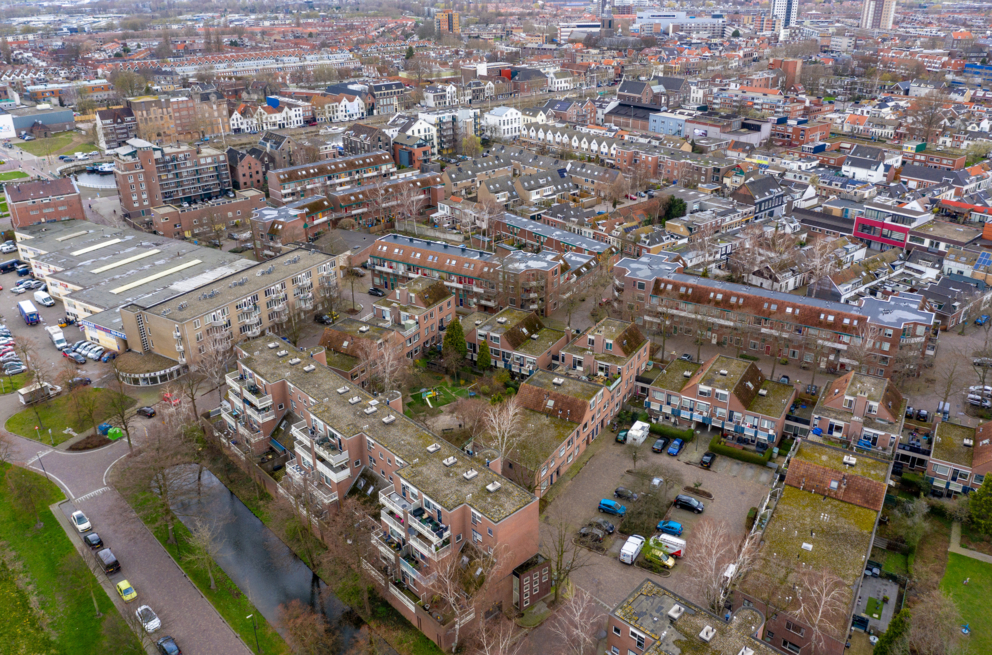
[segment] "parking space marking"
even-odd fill
[[[84,501],[95,497],[100,495],[105,492],[110,490],[110,487],[105,486],[81,496],[74,499],[75,502]]]

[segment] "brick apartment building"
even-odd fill
[[[570,332],[547,327],[535,312],[511,308],[506,308],[494,315],[475,312],[461,319],[468,349],[468,358],[477,362],[482,342],[488,342],[492,366],[510,371],[512,376],[526,378],[538,370],[551,370],[558,366],[560,351],[570,342]]]
[[[443,332],[455,317],[453,294],[441,281],[426,277],[419,277],[399,286],[391,291],[387,297],[379,299],[372,305],[372,313],[363,318],[366,322],[394,329],[403,340],[403,350],[406,359],[416,359],[429,347],[442,344]]]
[[[367,184],[376,178],[389,178],[396,169],[392,157],[386,152],[377,151],[365,154],[341,157],[336,159],[271,170],[266,174],[270,198],[276,203],[284,203],[326,193],[347,186]]]
[[[676,257],[667,252],[619,261],[614,268],[614,301],[622,315],[653,332],[663,329],[671,334],[699,335],[712,343],[738,347],[768,356],[775,355],[833,371],[859,370],[863,373],[885,377],[895,370],[918,370],[935,355],[937,338],[934,314],[924,308],[924,299],[914,293],[884,299],[866,297],[860,306],[805,297],[743,285],[686,275]]]
[[[138,128],[137,121],[132,110],[126,107],[108,109],[96,111],[96,120],[97,144],[101,150],[115,149],[125,145],[127,141],[138,136]]]
[[[140,300],[121,308],[122,330],[127,336],[128,349],[140,353],[154,353],[182,364],[194,363],[218,342],[236,343],[256,337],[269,330],[280,330],[292,313],[312,311],[321,287],[338,284],[339,258],[314,250],[299,249],[217,280],[208,291],[203,286],[157,303],[144,306]]]
[[[771,140],[774,145],[797,147],[822,141],[829,137],[831,124],[826,122],[819,123],[815,122],[810,122],[806,119],[790,119],[784,122],[773,124],[771,130]]]
[[[963,493],[971,493],[978,489],[992,470],[992,445],[989,440],[992,433],[992,423],[986,422],[976,427],[970,427],[946,421],[942,421],[937,424],[929,460],[924,471],[936,496],[954,498]]]
[[[550,316],[597,265],[592,257],[575,253],[560,254],[546,249],[540,252],[513,251],[504,257],[467,247],[391,234],[378,239],[370,252],[369,263],[373,272],[372,281],[375,286],[390,290],[414,277],[426,276],[438,279],[454,291],[456,306],[483,312],[496,312],[508,306],[537,312],[540,316]]]
[[[226,195],[192,205],[170,204],[153,207],[146,218],[132,220],[136,227],[144,227],[157,233],[176,239],[201,239],[205,241],[221,241],[230,232],[245,233],[253,214],[266,207],[265,195],[261,191],[250,189],[244,191],[233,192],[232,197]]]
[[[233,188],[238,190],[253,189],[262,190],[265,182],[262,163],[248,152],[240,151],[230,146],[225,153],[227,158]]]
[[[595,240],[570,231],[559,229],[509,213],[502,213],[492,219],[497,239],[502,247],[508,242],[514,245],[530,247],[536,249],[546,249],[561,253],[577,253],[594,257],[601,262],[606,263],[615,256],[616,251],[610,244]]]
[[[125,106],[132,111],[137,123],[137,134],[139,138],[161,145],[166,144],[174,145],[182,141],[189,141],[199,139],[198,122],[196,104],[191,97],[139,96],[125,100]]]
[[[620,405],[636,393],[635,377],[646,369],[650,355],[650,343],[634,323],[607,318],[586,330],[563,349],[559,359],[562,370],[568,371],[572,374],[587,377],[608,387],[614,403],[613,411],[619,411]]]
[[[401,394],[393,392],[374,398],[326,365],[324,348],[291,352],[283,343],[262,338],[239,345],[238,370],[228,376],[235,407],[221,415],[238,442],[254,454],[267,448],[273,428],[284,420],[290,421],[294,444],[285,483],[303,491],[319,518],[362,477],[362,488],[372,481],[382,508],[369,536],[377,551],[377,559],[367,562],[384,598],[429,638],[446,649],[453,640],[454,618],[430,598],[439,567],[451,557],[480,557],[494,549],[503,558],[490,600],[509,608],[514,601],[514,583],[520,584],[519,572],[535,570],[533,561],[538,549],[538,498],[403,415]],[[474,614],[459,617],[466,624],[475,619]],[[235,446],[231,456],[247,456]],[[547,575],[547,567],[537,568],[539,575]]]
[[[22,183],[12,182],[6,184],[4,190],[13,228],[18,228],[37,223],[75,219],[86,220],[80,193],[71,178],[58,178],[56,179]]]
[[[893,382],[886,378],[851,372],[833,381],[822,393],[813,411],[811,427],[814,435],[847,448],[852,446],[892,456],[899,441],[903,426],[906,401]]]
[[[368,355],[372,348],[400,347],[403,339],[396,330],[351,318],[344,318],[335,322],[332,326],[325,328],[318,345],[325,348],[325,359],[328,366],[340,375],[363,388],[368,388],[371,370],[368,362]]]
[[[164,147],[155,145],[143,139],[131,139],[125,149],[119,149],[115,154],[115,179],[125,217],[134,220],[151,215],[152,208],[164,205],[180,205],[212,200],[228,194],[233,194],[228,163],[224,153],[209,147]]]
[[[766,379],[755,363],[718,354],[700,364],[678,360],[670,364],[650,383],[645,406],[653,418],[668,420],[679,426],[686,425],[693,428],[720,429],[725,439],[736,447],[762,452],[777,445],[784,432],[786,416],[796,395],[796,387]]]

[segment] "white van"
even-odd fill
[[[55,302],[47,292],[38,290],[34,294],[34,299],[39,303],[47,307],[55,306]]]
[[[645,538],[639,535],[631,535],[622,548],[619,557],[620,562],[627,564],[633,564],[641,550],[645,542]]]
[[[676,558],[681,558],[685,556],[686,542],[684,539],[663,533],[652,538],[652,543],[660,543],[663,548],[671,555]]]

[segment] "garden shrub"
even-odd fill
[[[649,426],[649,431],[653,434],[666,437],[673,439],[682,439],[687,444],[693,440],[694,436],[694,431],[690,429],[683,430],[660,423],[654,423]]]
[[[722,439],[721,434],[715,434],[709,445],[709,450],[714,453],[742,461],[762,466],[766,465],[770,460],[773,450],[772,448],[768,448],[763,455],[724,445],[721,443]]]

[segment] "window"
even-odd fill
[[[783,639],[782,644],[783,648],[797,654],[801,652],[801,647],[787,640]]]
[[[631,629],[630,632],[630,637],[636,640],[636,647],[641,650],[643,650],[645,643],[645,636]]]
[[[622,632],[618,626],[614,625],[612,629],[614,634],[617,636],[622,636]]]
[[[487,530],[488,536],[493,537],[493,532],[492,528],[488,528]]]
[[[936,475],[946,476],[949,472],[949,467],[941,465],[934,464],[933,468]]]

